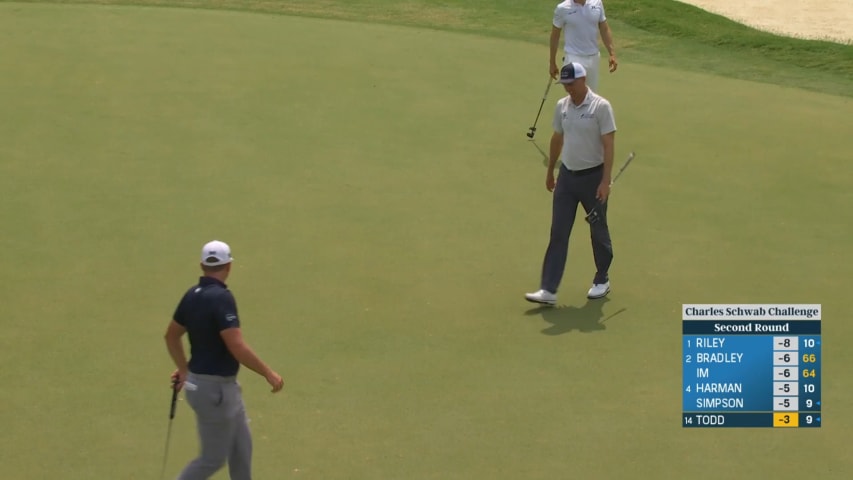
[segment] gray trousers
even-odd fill
[[[569,238],[575,222],[578,204],[587,212],[597,203],[596,193],[603,176],[603,168],[580,175],[574,175],[561,163],[552,201],[552,220],[549,244],[544,258],[540,288],[553,293],[557,292],[563,276],[568,254]],[[601,220],[590,226],[592,247],[596,270],[593,283],[599,284],[609,281],[608,273],[613,257],[612,247],[608,225],[605,205],[601,211],[602,215]]]
[[[228,463],[231,480],[251,480],[252,441],[240,387],[235,377],[223,377],[190,373],[184,386],[185,396],[195,413],[200,444],[200,455],[190,462],[181,473],[177,480],[207,480]]]

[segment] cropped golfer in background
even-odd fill
[[[587,86],[598,92],[598,85],[600,54],[598,43],[599,33],[605,46],[609,53],[609,69],[611,73],[616,71],[618,64],[615,53],[612,35],[605,13],[604,6],[601,0],[566,0],[556,6],[554,14],[550,39],[550,67],[549,72],[552,78],[556,79],[560,70],[556,60],[561,33],[564,37],[564,52],[563,65],[570,63],[580,63],[586,71]]]
[[[578,203],[588,212],[600,201],[600,220],[590,225],[591,240],[596,269],[592,285],[587,294],[588,299],[601,298],[610,291],[609,270],[613,256],[605,203],[609,194],[614,153],[616,128],[614,116],[610,103],[587,87],[585,80],[586,72],[584,67],[577,63],[570,63],[560,69],[560,81],[568,95],[557,102],[553,122],[554,133],[551,138],[549,160],[545,184],[548,191],[553,192],[550,240],[544,258],[539,291],[525,294],[527,301],[548,305],[556,304],[556,295],[563,276],[568,252],[569,238],[575,221]],[[562,159],[558,176],[555,181],[554,170],[558,158]]]
[[[205,244],[201,253],[201,268],[203,273],[198,283],[189,289],[182,298],[166,331],[165,338],[168,351],[177,368],[171,376],[177,390],[184,389],[186,398],[196,415],[201,454],[186,466],[178,478],[182,480],[207,480],[227,463],[231,480],[251,480],[252,441],[240,388],[236,379],[240,364],[263,376],[271,386],[274,393],[282,390],[283,380],[279,375],[259,359],[242,337],[235,299],[225,284],[231,270],[232,258],[229,246],[219,240]],[[189,337],[191,356],[187,363],[181,337],[186,333]]]

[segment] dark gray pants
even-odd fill
[[[549,244],[544,258],[540,288],[556,294],[562,279],[567,259],[570,234],[575,223],[578,203],[588,212],[596,203],[596,193],[603,176],[603,168],[581,175],[574,175],[561,163],[555,189],[553,193],[552,220]],[[613,255],[605,204],[600,221],[590,226],[593,254],[596,267],[593,283],[600,284],[608,281],[608,271],[612,261]]]
[[[252,442],[240,387],[235,377],[223,377],[190,373],[185,384],[185,397],[196,414],[198,433],[200,441],[200,454],[184,468],[177,480],[207,480],[228,463],[231,480],[251,480],[251,468]]]

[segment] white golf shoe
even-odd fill
[[[532,293],[525,293],[525,299],[529,302],[552,306],[556,304],[557,298],[555,294],[543,289],[537,291]]]
[[[601,298],[607,295],[610,291],[610,283],[609,281],[602,284],[593,284],[589,290],[586,298],[592,299],[596,299]]]

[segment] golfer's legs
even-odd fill
[[[613,257],[612,245],[607,220],[607,203],[600,208],[600,220],[589,226],[590,230],[593,254],[596,267],[596,273],[592,283],[600,284],[609,281],[608,273]],[[579,192],[580,200],[585,211],[589,212],[597,202],[596,193],[602,178],[603,170],[601,173],[580,177],[582,184]]]
[[[589,56],[583,56],[569,55],[567,54],[564,58],[564,65],[570,62],[579,63],[584,66],[587,73],[586,76],[586,83],[593,91],[598,92],[599,65],[601,60],[600,54]]]
[[[572,192],[572,185],[574,178],[569,175],[565,166],[561,164],[556,186],[553,194],[552,207],[552,220],[549,244],[546,251],[543,263],[541,283],[540,288],[553,293],[557,292],[564,272],[568,251],[569,239],[576,215],[578,199]]]
[[[584,65],[587,71],[587,84],[594,92],[598,92],[599,82],[599,67],[601,59],[600,54],[595,55],[587,58],[587,64]]]
[[[228,459],[230,476],[231,480],[251,480],[252,441],[245,409],[242,399],[240,387],[235,384],[236,397],[234,400],[237,406],[235,418],[235,430],[234,441]]]
[[[236,424],[233,416],[229,418],[223,384],[190,379],[196,390],[185,389],[188,402],[196,413],[198,434],[200,442],[200,452],[198,457],[190,462],[183,470],[178,480],[206,480],[225,465],[232,447]]]

